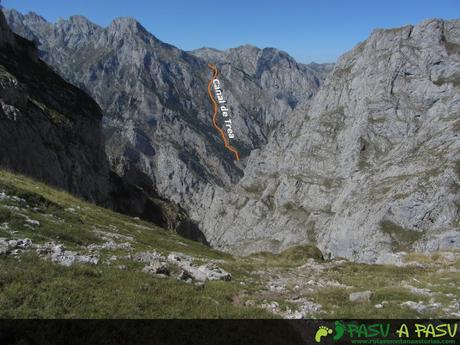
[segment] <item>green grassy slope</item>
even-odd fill
[[[238,291],[238,279],[229,282],[215,281],[198,286],[170,278],[160,279],[141,272],[142,264],[125,259],[116,260],[116,265],[92,265],[76,264],[69,267],[63,267],[40,258],[32,251],[18,256],[0,256],[0,317],[57,317],[61,318],[84,317],[146,318],[165,317],[191,318],[252,317],[271,317],[271,314],[255,308],[240,308],[232,304],[232,298]],[[234,260],[227,254],[221,253],[145,222],[113,212],[85,202],[69,195],[27,178],[2,171],[0,175],[0,190],[9,195],[18,196],[19,200],[0,200],[0,210],[1,238],[29,238],[35,243],[43,243],[54,240],[64,244],[66,249],[84,252],[84,245],[102,242],[95,234],[94,230],[107,231],[117,230],[117,234],[133,237],[133,252],[154,250],[166,254],[174,250],[203,259],[219,259]],[[120,250],[101,251],[101,261],[110,256],[118,254]],[[40,222],[40,226],[30,226],[25,217],[16,213],[15,208],[30,219]],[[123,270],[116,266],[127,266]]]
[[[39,255],[34,247],[0,252],[0,318],[251,318],[294,317],[296,311],[301,311],[304,317],[356,318],[417,317],[456,317],[460,295],[458,288],[460,266],[459,253],[409,254],[403,259],[412,263],[401,267],[386,265],[367,265],[338,260],[324,261],[316,248],[307,245],[291,248],[281,254],[259,253],[243,258],[229,255],[183,238],[149,223],[104,209],[20,175],[0,170],[0,241],[29,238],[37,246],[50,242],[62,244],[65,248],[83,255],[95,254],[90,245],[98,246],[98,264],[76,263],[68,267],[50,261],[49,257]],[[135,255],[144,252],[155,252],[166,256],[172,252],[179,252],[189,256],[198,264],[212,262],[232,274],[232,281],[213,281],[187,283],[176,278],[178,267],[171,266],[172,276],[164,278],[141,272],[146,264],[132,259]],[[372,290],[371,300],[357,303],[349,300],[349,293]],[[101,248],[109,240],[120,246]]]

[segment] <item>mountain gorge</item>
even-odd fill
[[[460,21],[429,20],[417,25],[389,30],[375,30],[369,38],[341,57],[335,65],[301,64],[278,49],[244,46],[223,51],[206,48],[186,52],[160,41],[132,18],[118,18],[104,29],[78,15],[52,24],[35,14],[23,15],[13,10],[4,10],[8,23],[15,32],[36,43],[41,57],[68,81],[87,91],[102,108],[107,155],[112,169],[128,181],[181,205],[204,233],[208,242],[214,247],[240,254],[266,250],[276,252],[294,245],[314,242],[327,256],[340,256],[359,261],[385,262],[392,252],[459,248],[460,77]],[[236,145],[244,158],[238,163],[224,148],[210,121],[211,108],[205,88],[210,75],[207,62],[217,63],[226,98],[235,119]]]
[[[224,200],[230,200],[225,207],[224,221],[203,227],[213,229],[213,239],[234,251],[247,252],[262,247],[271,250],[309,241],[315,242],[325,255],[340,256],[360,261],[385,262],[394,251],[433,251],[459,247],[459,176],[460,140],[459,135],[460,87],[460,21],[427,20],[418,25],[389,30],[375,30],[369,38],[341,57],[306,112],[296,114],[275,133],[266,147],[250,155],[244,177],[230,195],[222,195],[213,202],[211,219],[218,219]]]

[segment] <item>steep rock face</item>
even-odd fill
[[[138,177],[138,183],[134,185],[110,171],[107,157],[104,152],[104,142],[102,132],[102,116],[100,108],[92,99],[79,89],[67,83],[42,61],[38,57],[36,49],[33,43],[11,32],[2,14],[0,12],[0,166],[38,179],[71,192],[76,195],[123,213],[144,218],[165,228],[174,230],[186,237],[206,243],[204,236],[182,208],[158,196],[152,186],[139,183],[142,179]],[[38,23],[42,22],[38,16]]]
[[[92,99],[79,89],[67,83],[38,58],[34,45],[30,42],[10,31],[4,17],[0,13],[0,165],[5,168],[20,172],[51,184],[98,203],[106,202],[109,188],[107,160],[103,150],[103,144],[101,132],[101,112],[99,107]]]
[[[52,25],[35,14],[22,15],[14,10],[4,10],[7,18],[14,31],[36,42],[43,58],[68,80],[83,88],[94,97],[104,111],[104,126],[107,137],[106,151],[115,171],[137,185],[139,174],[147,176],[160,195],[183,205],[195,220],[201,220],[215,186],[223,187],[236,183],[241,176],[249,152],[266,144],[268,135],[296,108],[308,106],[310,98],[316,93],[325,74],[324,69],[297,64],[288,54],[275,49],[261,49],[245,46],[223,52],[203,50],[187,53],[158,40],[132,18],[117,18],[106,28],[102,28],[77,15]],[[236,138],[233,143],[239,150],[243,158],[238,164],[223,146],[220,138],[211,123],[211,107],[207,92],[207,83],[211,75],[207,62],[217,63],[220,73],[220,79],[231,111]]]
[[[232,191],[216,193],[203,225],[210,243],[232,251],[243,253],[264,249],[276,251],[293,244],[315,241],[326,254],[373,262],[387,252],[413,249],[430,251],[459,246],[460,86],[460,21],[429,20],[418,25],[389,30],[376,30],[368,39],[340,58],[307,112],[294,113],[270,139],[268,145],[260,151],[254,151],[249,158],[244,177]]]

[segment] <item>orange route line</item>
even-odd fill
[[[218,105],[214,97],[212,90],[212,83],[214,79],[216,79],[219,73],[216,66],[214,64],[208,63],[208,68],[212,69],[212,76],[208,84],[208,94],[210,98],[213,105],[212,123],[214,127],[218,132],[223,140],[225,148],[231,152],[235,155],[237,161],[241,160],[240,159],[240,155],[238,151],[234,147],[230,145],[228,140],[223,130],[218,126],[217,121]]]

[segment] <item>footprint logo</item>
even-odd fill
[[[343,336],[345,332],[345,327],[340,321],[336,321],[335,324],[335,334],[333,338],[334,341],[336,341],[340,340]]]
[[[318,343],[320,343],[322,338],[331,334],[332,334],[333,330],[325,326],[319,326],[319,327],[315,335],[315,341]]]

